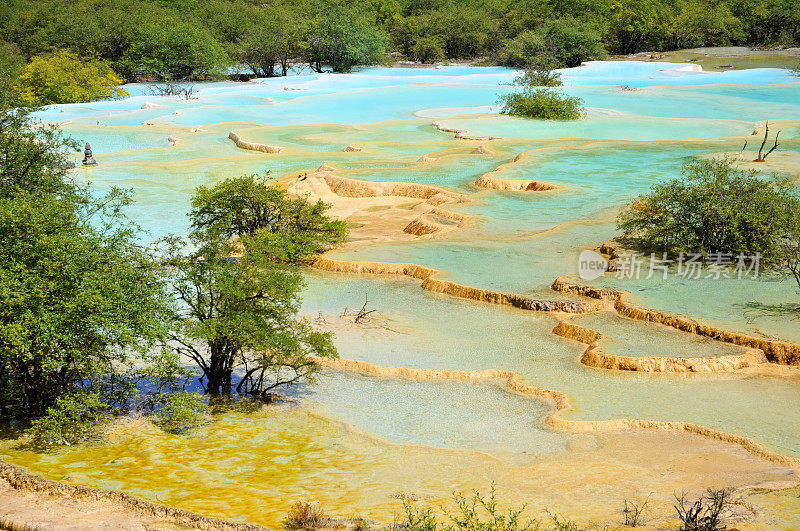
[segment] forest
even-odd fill
[[[354,66],[410,60],[428,63],[449,60],[480,59],[483,63],[523,67],[530,57],[546,52],[560,66],[576,66],[586,60],[602,58],[609,54],[628,54],[707,46],[747,45],[757,47],[799,46],[800,42],[800,0],[578,0],[571,2],[552,0],[364,0],[345,2],[332,0],[6,0],[0,8],[0,47],[4,51],[3,68],[21,68],[33,58],[67,51],[85,59],[104,61],[124,81],[172,79],[193,80],[241,75],[274,76],[286,75],[291,65],[301,62],[318,71],[349,72]]]

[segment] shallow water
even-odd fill
[[[333,259],[415,263],[440,270],[438,277],[472,286],[554,299],[566,297],[548,289],[557,276],[577,273],[577,254],[617,235],[613,220],[619,208],[656,183],[679,176],[685,158],[710,153],[737,153],[747,139],[746,162],[761,137],[750,134],[766,119],[783,132],[781,151],[800,153],[800,82],[779,68],[699,73],[693,65],[635,62],[595,62],[564,72],[565,91],[585,99],[589,116],[577,122],[546,122],[501,116],[493,105],[515,73],[505,68],[448,67],[435,69],[370,68],[348,75],[301,74],[278,79],[198,84],[192,101],[149,95],[143,85],[130,86],[132,97],[112,102],[54,106],[39,113],[42,119],[59,121],[67,134],[92,144],[100,166],[75,169],[74,176],[102,193],[114,186],[131,188],[136,202],[127,212],[144,230],[144,242],[187,230],[189,201],[193,188],[245,173],[269,173],[274,179],[310,172],[327,162],[339,175],[356,179],[424,183],[468,194],[471,201],[450,207],[475,219],[444,238],[353,246],[330,254]],[[368,472],[378,458],[395,452],[389,443],[428,446],[433,454],[459,449],[481,452],[512,464],[535,455],[545,461],[573,453],[580,438],[544,427],[551,405],[505,391],[492,382],[477,383],[386,379],[325,370],[316,386],[296,388],[292,394],[306,407],[385,440],[375,447],[334,434],[343,428],[315,421],[307,414],[225,415],[196,438],[184,439],[149,433],[145,444],[119,437],[108,444],[109,459],[101,468],[89,449],[37,457],[5,449],[10,458],[57,479],[74,471],[77,482],[126,490],[195,510],[275,524],[286,502],[262,519],[263,499],[312,497],[340,508],[362,504],[386,516],[387,500],[366,502],[369,489],[402,489],[404,473],[382,478]],[[528,384],[565,392],[574,408],[563,416],[578,420],[633,418],[692,422],[751,438],[779,453],[800,457],[798,372],[699,375],[626,373],[588,368],[578,361],[584,345],[552,335],[557,316],[458,299],[421,290],[420,281],[308,272],[302,313],[330,317],[340,355],[381,365],[428,369],[504,369],[519,373]],[[786,309],[799,300],[792,281],[765,277],[755,280],[621,280],[609,274],[595,283],[627,290],[636,304],[687,315],[728,329],[800,341],[800,322]],[[631,356],[716,356],[735,352],[727,346],[606,313],[575,316],[575,322],[606,334],[605,350]],[[471,183],[487,172],[500,179],[538,179],[561,187],[545,193],[481,190]],[[336,320],[344,308],[360,307],[366,296],[381,318],[359,328]],[[232,130],[248,141],[286,147],[279,155],[240,150],[227,137]],[[436,485],[438,497],[463,480],[486,479],[477,465],[465,472],[452,467],[453,483]],[[494,140],[459,140],[433,123],[473,135],[502,137]],[[800,179],[800,166],[767,164],[765,168]],[[212,497],[200,493],[204,482],[223,481]],[[175,466],[155,484],[155,471],[166,462]],[[207,456],[196,463],[185,461],[195,451]],[[424,154],[437,160],[424,164],[416,163]],[[253,459],[278,468],[253,467]],[[364,151],[344,152],[351,143]],[[684,453],[700,445],[685,443]]]

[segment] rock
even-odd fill
[[[158,107],[162,107],[162,105],[160,105],[150,102],[146,102],[139,108],[142,109],[149,109]]]
[[[363,149],[359,147],[354,146],[351,144],[352,145],[348,145],[344,150],[346,152],[358,152],[363,151]]]
[[[335,171],[333,167],[332,167],[326,163],[324,163],[315,171],[320,172],[330,172]]]
[[[87,142],[85,146],[84,157],[82,164],[85,166],[90,166],[97,165],[97,163],[93,156],[91,148],[89,143]]]
[[[168,141],[172,143],[173,146],[177,145],[180,141],[180,139],[174,136],[170,135],[168,138]]]

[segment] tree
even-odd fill
[[[21,416],[41,416],[61,397],[80,390],[97,392],[107,387],[111,377],[142,361],[145,352],[166,335],[162,323],[167,322],[170,308],[160,268],[135,240],[135,227],[125,222],[120,210],[129,202],[127,196],[118,190],[99,200],[67,179],[63,150],[70,147],[54,129],[32,127],[23,110],[0,113],[0,273],[0,408],[6,415]]]
[[[618,217],[618,228],[629,234],[637,246],[646,251],[658,251],[672,253],[721,253],[753,255],[760,254],[765,262],[775,257],[779,244],[800,205],[800,198],[791,184],[785,180],[764,178],[756,171],[738,170],[732,161],[727,159],[694,159],[684,165],[682,178],[654,186],[651,192],[631,203]]]
[[[378,63],[386,49],[387,39],[383,31],[373,25],[358,9],[341,6],[332,6],[324,12],[314,25],[307,39],[307,62],[317,72],[322,72],[323,66],[327,65],[335,72],[348,72],[358,65],[368,65]]]
[[[411,53],[414,60],[427,64],[431,64],[442,61],[446,58],[443,43],[441,37],[437,36],[431,36],[427,37],[418,37],[411,47]]]
[[[331,220],[326,215],[329,206],[321,201],[310,203],[304,198],[290,198],[285,191],[269,185],[265,176],[250,175],[236,178],[227,179],[214,187],[199,187],[192,200],[192,211],[190,215],[195,230],[213,232],[227,239],[248,235],[252,236],[259,232],[264,234],[264,243],[270,243],[262,249],[270,254],[270,259],[293,264],[300,264],[308,258],[344,241],[346,234],[345,222]]]
[[[548,20],[535,30],[522,32],[513,39],[505,41],[502,54],[502,61],[509,66],[520,68],[547,61],[554,68],[579,66],[583,61],[602,59],[607,55],[600,34],[595,25],[583,22],[571,17],[555,20]]]
[[[50,56],[34,56],[19,78],[17,87],[23,102],[33,105],[42,105],[96,101],[128,96],[128,92],[118,86],[123,83],[106,62],[99,60],[82,60],[73,53],[62,50]]]
[[[583,117],[583,101],[579,98],[570,96],[551,87],[561,85],[560,74],[552,71],[548,65],[542,64],[527,69],[518,76],[512,84],[522,88],[518,91],[503,95],[498,100],[503,106],[500,113],[531,118],[562,120],[574,120]]]
[[[182,305],[173,339],[179,352],[194,361],[203,373],[201,384],[210,395],[231,395],[234,390],[234,373],[238,371],[237,393],[266,399],[278,387],[302,381],[312,381],[318,366],[309,356],[336,357],[330,334],[317,331],[306,321],[297,318],[303,281],[297,265],[325,246],[342,241],[344,228],[340,222],[333,222],[324,217],[325,205],[309,204],[303,199],[289,199],[283,191],[266,187],[263,180],[251,176],[227,180],[212,188],[200,188],[193,199],[191,244],[197,251],[185,253],[186,242],[177,238],[168,239],[165,259],[169,265],[175,297]]]
[[[132,43],[119,63],[127,79],[150,78],[169,80],[191,80],[222,75],[230,61],[224,49],[217,39],[207,30],[200,26],[189,23],[177,22],[167,24],[154,22],[141,27],[132,37]]]
[[[273,8],[265,12],[257,11],[257,23],[248,27],[237,44],[233,48],[233,54],[236,59],[250,68],[257,77],[271,77],[279,75],[275,68],[280,66],[280,75],[284,76],[288,75],[290,61],[301,55],[303,23],[301,15],[294,10],[278,9]]]
[[[153,410],[171,394],[182,392],[187,376],[170,355],[156,348],[168,337],[164,323],[169,323],[172,309],[161,266],[153,260],[151,253],[137,243],[137,229],[120,215],[130,199],[118,189],[99,199],[69,180],[62,151],[75,149],[53,128],[32,126],[25,108],[0,112],[0,319],[0,414],[9,419],[35,419],[29,431],[33,445],[40,448],[83,440],[96,434],[96,428],[111,416],[135,409]]]
[[[16,45],[4,42],[0,42],[0,112],[17,106],[19,102],[19,95],[17,91],[17,87],[18,79],[24,70],[26,62],[24,57],[19,49]]]

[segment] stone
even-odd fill
[[[92,152],[91,148],[89,143],[87,142],[85,146],[84,157],[82,164],[85,166],[92,166],[98,164],[94,158]]]

